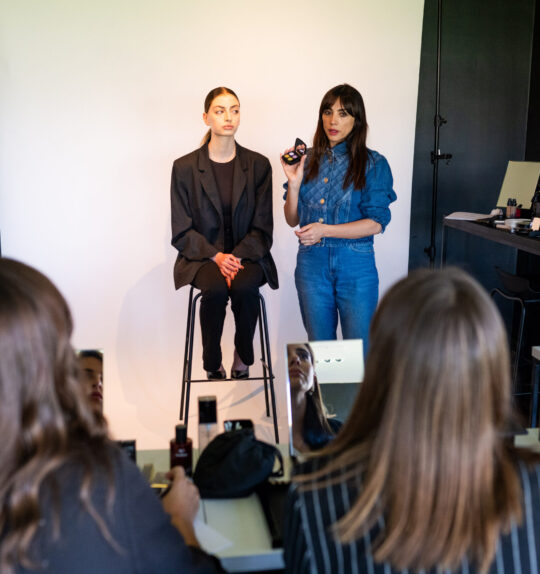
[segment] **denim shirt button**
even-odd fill
[[[323,180],[323,181],[325,184],[328,183],[328,179],[326,176]]]
[[[325,203],[325,199],[323,197],[322,199],[321,197],[320,202],[321,205]]]
[[[323,218],[319,218],[318,222],[321,223],[325,222],[324,221],[324,219]]]

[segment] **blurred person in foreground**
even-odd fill
[[[289,493],[285,530],[285,572],[304,573],[354,572],[375,574],[404,572],[443,573],[537,574],[540,557],[540,455],[515,447],[513,437],[507,437],[514,417],[511,405],[509,357],[505,330],[498,312],[486,292],[466,273],[456,269],[440,271],[417,270],[393,286],[384,297],[372,321],[365,377],[351,413],[338,435],[328,446],[301,466]]]
[[[4,574],[32,572],[94,574],[118,574],[139,572],[182,573],[220,572],[219,562],[199,549],[192,524],[199,504],[197,489],[178,468],[171,474],[172,488],[161,504],[136,467],[109,439],[105,419],[94,415],[81,382],[77,356],[71,347],[72,320],[68,306],[56,287],[43,275],[31,267],[9,259],[0,259],[0,426],[3,444],[0,453],[0,572]]]

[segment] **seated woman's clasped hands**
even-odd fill
[[[231,283],[236,276],[239,270],[244,269],[241,263],[240,259],[231,254],[219,252],[212,259],[218,266],[221,273],[225,278],[228,287],[231,288]]]

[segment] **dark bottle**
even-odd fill
[[[186,474],[190,477],[192,468],[192,440],[187,437],[187,427],[183,423],[175,426],[175,438],[171,439],[170,444],[170,467],[179,466],[184,467]]]
[[[540,186],[538,186],[532,199],[531,206],[531,218],[540,217]]]

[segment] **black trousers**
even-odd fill
[[[203,361],[204,369],[208,371],[217,371],[222,363],[221,340],[227,305],[230,296],[232,310],[234,315],[236,330],[234,341],[236,350],[242,361],[247,365],[252,365],[254,361],[253,338],[257,322],[259,306],[259,288],[265,281],[264,272],[258,263],[243,262],[244,269],[240,270],[228,289],[225,279],[216,263],[209,261],[200,268],[192,283],[202,294],[200,301],[200,317],[203,347]]]

